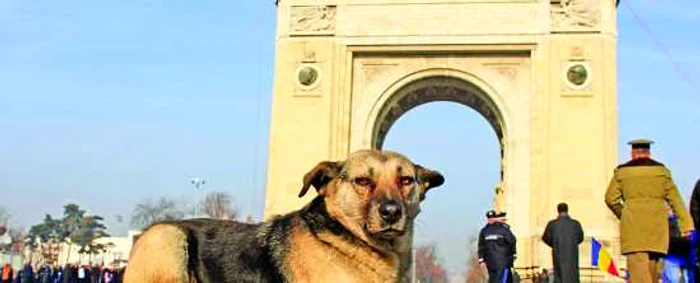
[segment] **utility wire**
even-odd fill
[[[686,82],[691,88],[691,89],[697,93],[700,88],[698,84],[690,74],[676,61],[674,59],[671,52],[669,51],[653,33],[646,22],[640,17],[632,7],[628,1],[622,1],[630,12],[637,23],[651,39],[665,56],[675,70],[680,76],[682,80]]]

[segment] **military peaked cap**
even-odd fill
[[[629,141],[628,144],[629,146],[630,144],[633,149],[640,148],[644,148],[649,149],[651,144],[655,143],[651,140],[647,139],[634,139],[636,140]]]

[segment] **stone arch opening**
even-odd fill
[[[494,101],[482,88],[464,79],[446,75],[437,75],[417,79],[407,83],[396,90],[380,108],[372,130],[372,147],[378,149],[382,148],[387,135],[393,124],[404,114],[416,107],[432,102],[454,102],[470,108],[478,112],[491,126],[500,144],[501,167],[500,176],[502,182],[504,178],[503,160],[505,156],[504,136],[506,131],[505,122],[502,112]]]
[[[482,84],[478,85],[480,79],[452,70],[438,70],[439,74],[432,70],[412,74],[398,82],[384,92],[384,101],[380,99],[376,104],[374,120],[367,124],[370,131],[370,141],[373,148],[381,150],[384,146],[391,129],[405,114],[418,107],[436,102],[449,102],[472,109],[487,122],[497,139],[500,158],[498,168],[491,166],[492,173],[499,173],[498,180],[491,179],[496,175],[492,175],[488,182],[496,181],[495,188],[487,195],[481,195],[478,199],[485,201],[484,197],[491,197],[490,202],[486,208],[509,211],[506,189],[506,154],[509,150],[506,146],[506,120],[504,116],[504,111],[494,99],[498,99],[495,93],[489,93],[488,85]],[[433,243],[442,256],[446,256],[442,265],[451,276],[467,270],[457,262],[468,262],[470,254],[476,252],[473,243],[465,239],[461,244],[454,242],[447,244],[431,233],[417,229],[414,233],[414,249],[424,244]],[[455,247],[460,245],[466,248],[464,258],[455,255],[448,247]],[[476,221],[475,226],[459,231],[468,235],[475,232],[478,226]],[[437,215],[425,214],[422,219],[435,219]],[[459,128],[463,123],[460,119],[452,122]],[[482,128],[480,134],[484,133]],[[470,79],[475,80],[474,84]]]

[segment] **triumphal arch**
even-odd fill
[[[612,0],[278,0],[277,8],[276,54],[265,211],[265,217],[299,208],[313,196],[297,199],[303,175],[320,160],[342,160],[349,152],[364,148],[380,148],[390,127],[400,116],[414,107],[434,101],[451,101],[475,109],[490,123],[501,144],[502,182],[497,187],[514,233],[518,236],[518,268],[551,266],[550,250],[539,239],[548,220],[554,218],[556,203],[569,202],[571,212],[583,223],[587,239],[581,247],[581,266],[589,266],[590,236],[600,240],[619,262],[617,222],[603,203],[604,192],[617,161],[616,25],[616,2]],[[416,133],[416,138],[430,140],[430,133]]]

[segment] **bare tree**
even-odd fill
[[[12,240],[12,244],[11,245],[10,250],[14,252],[21,252],[24,247],[24,241],[26,237],[26,233],[24,229],[22,228],[13,228],[8,231],[8,233]]]
[[[467,271],[466,283],[483,283],[488,282],[488,275],[486,271],[480,265],[478,259],[478,243],[479,231],[475,230],[469,235],[467,240],[468,244],[468,250]]]
[[[158,222],[170,220],[180,219],[184,217],[184,211],[176,205],[176,203],[171,199],[165,196],[164,196],[155,201],[149,198],[140,203],[137,203],[132,213],[132,217],[131,222],[132,226],[139,228],[143,228]]]
[[[416,278],[419,282],[432,283],[445,283],[448,281],[447,272],[438,261],[436,244],[429,244],[415,247],[415,258]]]
[[[12,218],[11,214],[2,206],[0,206],[0,226],[7,226]]]
[[[205,214],[212,218],[223,219],[235,219],[238,215],[238,211],[233,207],[232,202],[232,197],[228,193],[222,192],[212,192],[207,194],[205,198],[202,202],[202,206]]]

